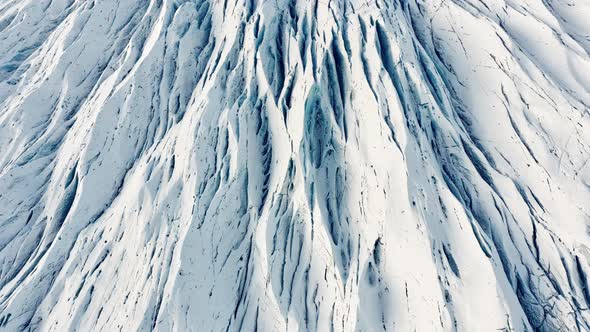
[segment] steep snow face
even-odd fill
[[[143,330],[247,331],[256,330],[541,331],[590,330],[590,161],[590,4],[583,0],[100,0],[1,0],[0,13],[0,328],[9,331],[38,330]]]

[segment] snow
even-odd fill
[[[590,330],[590,130],[590,24],[590,7],[585,1],[497,0],[272,0],[211,1],[207,0],[2,0],[0,10],[0,326],[8,331],[172,330],[221,331],[253,330],[418,331],[521,331]]]

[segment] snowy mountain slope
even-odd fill
[[[553,1],[549,0],[228,0],[0,0],[0,330],[208,331],[271,330],[530,331],[590,331],[590,237],[590,21],[590,4],[584,0]]]

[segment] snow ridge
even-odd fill
[[[590,331],[590,230],[590,63],[590,5],[581,0],[222,0],[2,0],[0,6],[0,328],[9,331],[187,330],[208,331],[273,330],[528,331]]]

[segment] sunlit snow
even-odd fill
[[[586,0],[0,0],[0,331],[527,331],[590,331],[590,3]]]

